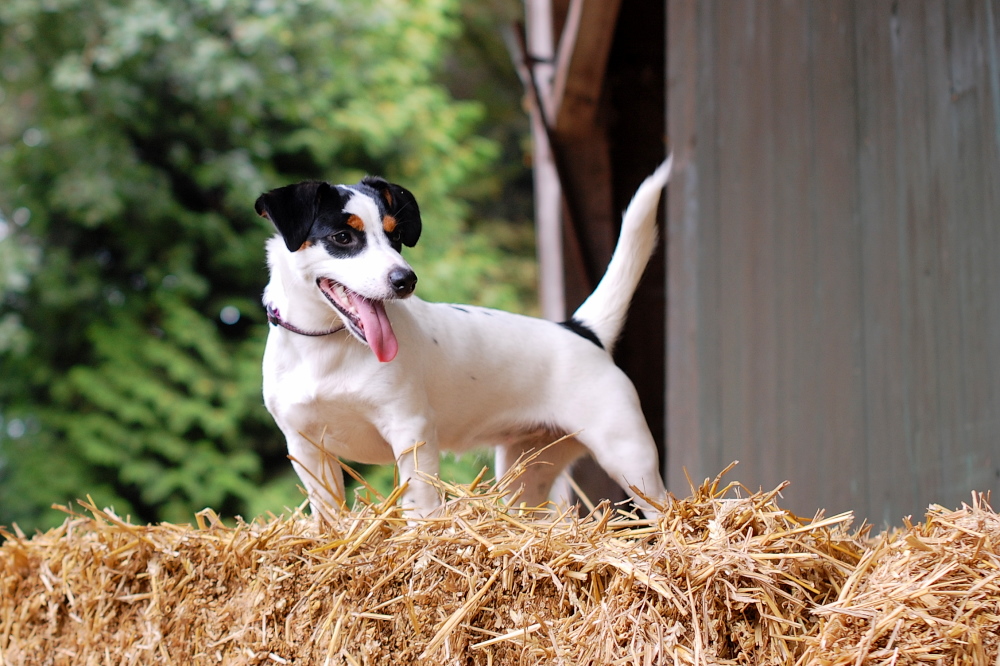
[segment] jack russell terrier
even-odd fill
[[[624,214],[619,241],[606,272],[596,289],[567,322],[558,323],[476,306],[428,303],[412,295],[418,278],[401,253],[403,246],[414,247],[421,233],[421,219],[416,199],[407,189],[377,177],[366,177],[354,186],[305,181],[272,190],[258,197],[254,209],[272,222],[279,234],[266,243],[270,279],[263,298],[271,326],[263,359],[263,393],[266,406],[286,438],[292,464],[307,491],[315,515],[344,503],[343,473],[336,456],[360,463],[396,463],[400,484],[407,484],[401,503],[409,518],[425,517],[442,504],[436,487],[426,479],[438,474],[440,450],[460,452],[483,446],[496,446],[496,476],[498,480],[524,453],[542,451],[522,476],[520,500],[533,507],[544,503],[557,476],[574,460],[588,452],[627,493],[633,487],[656,501],[667,496],[659,471],[657,449],[644,418],[634,385],[612,360],[611,351],[621,331],[631,299],[656,244],[658,203],[672,168],[670,158],[642,183]],[[634,501],[649,515],[659,513],[641,496]]]

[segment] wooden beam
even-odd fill
[[[667,224],[667,338],[666,455],[662,461],[664,475],[670,488],[682,492],[686,485],[685,473],[704,474],[707,463],[703,460],[702,403],[702,346],[710,343],[702,324],[703,317],[699,310],[699,294],[702,290],[701,239],[704,201],[700,189],[719,185],[712,178],[713,170],[704,168],[706,159],[698,154],[698,120],[706,112],[697,106],[699,95],[699,57],[704,57],[699,48],[702,28],[698,4],[693,1],[669,2],[667,24],[668,102],[667,125],[675,162],[669,188]],[[712,220],[713,209],[706,217]]]
[[[551,147],[560,177],[566,215],[564,257],[564,272],[566,276],[566,306],[570,311],[583,300],[596,285],[613,250],[616,234],[615,212],[612,201],[612,179],[606,117],[601,112],[606,70],[621,4],[619,0],[570,0],[558,44],[552,83],[546,104]]]
[[[614,37],[614,29],[620,8],[621,0],[572,0],[567,17],[559,42],[555,74],[548,106],[551,111],[552,127],[558,136],[567,137],[588,133],[594,126],[606,69],[608,57]]]
[[[612,244],[602,241],[612,226],[610,216],[610,175],[605,123],[595,123],[586,128],[586,133],[565,141],[557,139],[551,123],[552,109],[545,99],[551,99],[551,77],[545,78],[551,71],[551,59],[535,54],[527,42],[533,31],[527,30],[527,39],[522,31],[516,31],[512,52],[529,95],[535,143],[536,217],[540,257],[551,256],[549,267],[556,267],[555,247],[561,248],[561,276],[573,275],[573,279],[563,279],[564,285],[584,288],[586,296],[596,285],[603,267],[610,257]],[[546,306],[545,285],[556,285],[554,280],[546,280],[543,266],[542,293],[543,313],[552,319]],[[555,176],[546,189],[542,189],[539,170],[542,176]],[[554,207],[544,205],[558,196],[561,217]],[[565,223],[565,236],[559,234],[560,216]],[[539,10],[540,20],[544,23],[547,15]],[[564,288],[567,299],[562,306],[573,300]],[[539,47],[544,50],[548,45],[542,40]],[[581,298],[573,302],[574,306],[582,302]]]
[[[555,51],[551,0],[525,0],[526,28],[524,38],[526,44],[513,55],[531,104],[531,125],[533,149],[533,169],[535,196],[536,243],[539,266],[539,295],[542,314],[547,319],[561,321],[566,316],[562,231],[562,189],[555,159],[549,139],[549,123],[545,106],[549,98]]]

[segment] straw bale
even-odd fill
[[[925,522],[917,525],[907,523],[905,529],[875,538],[836,600],[813,611],[821,618],[819,631],[802,656],[803,663],[832,664],[913,664],[930,663],[1000,665],[1000,519],[982,496],[974,493],[971,503],[954,512],[937,505],[929,507]]]
[[[502,499],[510,480],[486,487],[441,485],[449,500],[442,515],[409,525],[394,503],[398,495],[337,513],[324,528],[301,514],[227,526],[209,509],[197,514],[196,525],[135,525],[87,502],[59,528],[31,537],[9,532],[0,551],[0,664],[406,664],[765,664],[877,662],[892,654],[899,664],[941,655],[996,655],[996,620],[998,519],[983,503],[957,512],[933,511],[927,523],[870,543],[848,530],[851,514],[802,520],[777,507],[778,491],[751,493],[717,479],[703,483],[687,499],[671,499],[657,522],[640,521],[605,502],[585,517],[512,508]]]

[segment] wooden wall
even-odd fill
[[[667,480],[675,493],[686,493],[685,466],[695,480],[713,475],[734,459],[742,462],[729,478],[765,488],[790,479],[784,506],[803,514],[851,510],[877,524],[900,524],[902,515],[920,515],[930,502],[957,507],[974,490],[1000,489],[1000,1],[824,1],[667,0],[667,123],[679,168],[669,190],[667,282]]]

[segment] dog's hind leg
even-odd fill
[[[666,491],[659,468],[659,455],[657,447],[644,418],[636,391],[625,375],[616,369],[600,378],[604,390],[598,395],[579,393],[566,400],[573,408],[568,414],[570,427],[578,431],[577,437],[607,474],[634,499],[635,503],[650,518],[659,513],[643,496],[657,502],[666,500]],[[631,488],[636,488],[642,495],[638,495]]]
[[[658,449],[644,421],[632,419],[636,423],[618,422],[606,428],[592,427],[584,429],[579,438],[600,466],[635,502],[650,519],[660,513],[645,498],[662,502],[666,497],[666,491],[659,469]],[[641,494],[634,492],[634,486]]]
[[[633,498],[634,502],[650,519],[660,514],[645,498],[659,502],[666,498],[666,490],[659,472],[658,454],[654,441],[646,429],[646,432],[614,433],[602,438],[598,435],[594,440],[603,439],[604,444],[611,444],[611,447],[596,447],[590,451],[603,470],[625,490],[626,494]],[[633,487],[637,489],[641,495],[634,492]]]
[[[574,461],[588,452],[574,437],[568,437],[559,441],[559,435],[548,431],[543,432],[515,439],[496,448],[495,463],[497,480],[501,479],[515,468],[519,460],[526,461],[524,468],[516,478],[511,480],[509,498],[516,497],[516,504],[531,507],[539,506],[552,499],[567,499],[565,498],[550,498],[550,492],[557,477]]]

